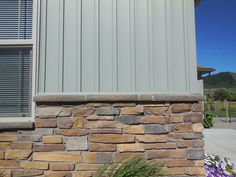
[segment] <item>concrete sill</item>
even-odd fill
[[[16,130],[23,129],[21,130],[26,129],[33,129],[34,127],[34,120],[30,117],[0,117],[0,130],[13,130],[18,129]]]

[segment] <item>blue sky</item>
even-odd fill
[[[236,0],[202,0],[201,4],[197,7],[196,12],[196,22],[197,44],[197,53],[198,65],[201,65],[215,68],[217,73],[219,72],[223,72],[227,71],[236,72]]]

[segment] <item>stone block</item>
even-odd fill
[[[148,160],[159,159],[164,159],[169,158],[169,156],[170,152],[167,150],[161,150],[159,151],[148,151],[147,154],[147,158]]]
[[[111,134],[94,134],[89,136],[91,137],[89,138],[90,142],[103,143],[131,143],[135,142],[135,137],[131,135],[127,135]]]
[[[20,141],[30,141],[37,142],[42,140],[42,136],[40,135],[19,135],[18,137],[17,135],[17,140]]]
[[[76,164],[75,170],[76,169],[78,171],[96,171],[103,165],[97,164]]]
[[[28,159],[32,152],[31,150],[6,150],[5,153],[5,159],[19,159],[21,160]]]
[[[191,148],[187,149],[187,159],[190,160],[203,160],[204,158],[204,150],[201,148]]]
[[[121,134],[122,133],[122,129],[112,128],[108,129],[110,128],[104,128],[100,129],[92,129],[89,131],[93,134]]]
[[[176,149],[178,150],[174,150],[170,151],[170,159],[186,159],[186,150],[184,149]]]
[[[89,146],[89,151],[92,152],[112,152],[116,151],[117,147],[116,145],[112,144],[108,144],[94,143],[90,143]]]
[[[54,162],[56,163],[52,162],[54,163],[50,163],[50,170],[55,171],[73,171],[75,166],[75,164],[73,163],[58,163]]]
[[[4,151],[0,151],[0,160],[3,160],[4,158]]]
[[[112,108],[98,108],[95,110],[95,114],[101,116],[116,116],[120,114],[120,109]]]
[[[10,135],[6,134],[1,134],[0,137],[0,142],[9,142],[17,140],[17,135],[13,135],[9,134]]]
[[[62,143],[62,137],[60,136],[43,136],[42,138],[42,142],[46,144],[58,144]]]
[[[160,116],[165,115],[167,113],[168,107],[162,106],[155,106],[157,107],[153,106],[145,106],[144,108],[144,112],[149,115],[153,115]]]
[[[92,172],[81,172],[77,171],[79,172],[74,172],[72,173],[72,177],[93,177],[94,176]]]
[[[163,124],[167,123],[168,118],[164,116],[144,116],[146,117],[142,117],[140,122],[144,124]]]
[[[83,128],[84,126],[84,118],[82,117],[74,117],[72,123],[72,128]]]
[[[172,114],[171,119],[171,123],[182,123],[183,121],[183,116],[180,114]]]
[[[120,153],[123,152],[144,152],[144,145],[142,144],[118,144],[120,145],[116,145],[118,146],[118,150]]]
[[[121,109],[121,114],[124,115],[139,115],[144,113],[143,106],[138,106],[134,107],[125,107]]]
[[[72,112],[73,117],[86,117],[92,115],[94,112],[94,108],[92,107],[76,107],[78,108],[74,108],[73,107]]]
[[[114,103],[112,106],[115,108],[128,107],[135,107],[136,105],[136,103]]]
[[[20,163],[20,161],[16,160],[18,161],[14,160],[0,160],[0,169],[14,169],[21,168]]]
[[[69,137],[67,140],[66,145],[66,149],[69,151],[84,150],[88,150],[88,143],[87,136],[83,136],[85,137]]]
[[[138,142],[147,143],[163,143],[167,142],[168,138],[168,136],[166,135],[140,135],[136,136],[136,138]]]
[[[72,172],[66,171],[45,171],[44,173],[44,177],[72,177]]]
[[[174,127],[174,131],[178,133],[189,133],[193,132],[192,128],[192,124],[191,123],[188,123],[184,124],[176,124]]]
[[[203,148],[204,146],[204,141],[200,139],[195,139],[197,140],[193,140],[193,147],[196,148]]]
[[[63,144],[34,144],[34,151],[37,152],[45,152],[60,151],[64,151],[65,147],[65,145]]]
[[[89,152],[86,154],[86,158],[85,162],[88,163],[93,163],[98,164],[96,163],[100,164],[111,162],[113,158],[113,154],[111,153],[95,152]]]
[[[170,149],[176,149],[177,147],[176,143],[154,143],[152,144],[145,144],[145,149],[148,150],[155,150]]]
[[[57,120],[55,119],[40,119],[36,118],[34,123],[36,128],[53,128],[57,127]]]
[[[179,148],[183,148],[192,147],[193,145],[193,144],[192,140],[176,140],[177,147]]]
[[[122,116],[117,116],[116,119],[117,121],[123,123],[124,124],[133,125],[140,124],[141,116],[129,115],[126,115]]]
[[[55,129],[55,134],[57,135],[72,136],[84,136],[90,133],[88,132],[90,131],[83,129],[57,129],[56,131]]]
[[[172,126],[168,125],[145,125],[145,134],[167,134],[172,131]]]
[[[205,175],[206,173],[205,169],[203,168],[196,167],[192,168],[185,168],[184,174],[185,173],[187,175],[192,175],[190,176],[197,175]]]
[[[172,112],[173,113],[182,113],[191,111],[192,104],[180,103],[182,104],[174,104],[171,106]]]
[[[9,142],[0,142],[0,150],[5,150],[10,148],[11,143]]]
[[[192,127],[194,133],[202,133],[204,129],[203,125],[201,124],[203,123],[195,123],[197,124],[193,124]]]
[[[190,160],[185,160],[179,159],[181,160],[177,159],[175,160],[169,160],[166,162],[166,166],[169,167],[190,167],[194,166],[194,161]]]
[[[27,177],[38,176],[43,174],[43,171],[39,170],[13,170],[12,172],[12,176],[15,177]]]
[[[36,117],[46,118],[47,117],[57,117],[57,116],[61,111],[62,108],[59,106],[37,106],[36,109]]]
[[[49,165],[48,166],[48,162],[38,162],[26,161],[22,161],[21,164],[21,168],[26,169],[30,169],[43,170],[47,170]]]
[[[58,118],[57,120],[57,124],[58,128],[67,129],[68,129],[72,127],[73,119],[71,118],[64,117],[62,118]]]
[[[72,109],[70,108],[62,108],[60,112],[57,116],[60,117],[70,117],[72,113]]]
[[[18,149],[31,150],[33,146],[32,147],[33,143],[31,141],[27,142],[28,141],[21,141],[23,142],[19,141],[14,141],[16,142],[12,142],[10,145],[10,148],[13,149]]]
[[[81,157],[81,152],[34,152],[33,155],[33,160],[36,161],[46,161],[51,162],[55,161],[60,162],[83,162],[82,155]]]
[[[130,134],[144,134],[144,132],[145,130],[143,125],[131,125],[129,126],[124,126],[123,131],[123,133]]]
[[[102,121],[100,120],[105,121],[113,121],[114,120],[114,116],[102,116],[92,115],[88,117],[87,116],[87,120],[92,121]]]
[[[122,128],[123,125],[120,123],[113,121],[87,121],[85,124],[85,128],[91,129],[104,128]]]
[[[187,114],[183,114],[184,122],[198,123],[202,121],[203,117],[203,114],[201,113],[191,113]]]
[[[192,106],[192,111],[195,112],[203,112],[203,104],[201,103],[194,103]]]
[[[116,153],[114,157],[114,161],[116,162],[120,162],[126,160],[130,158],[133,158],[138,156],[141,157],[145,157],[145,154],[142,152],[132,152],[128,153]]]

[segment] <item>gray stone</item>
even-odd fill
[[[53,133],[53,129],[49,128],[37,128],[33,131],[20,131],[18,132],[24,135],[52,135]]]
[[[29,121],[24,121],[26,122],[20,121],[13,122],[11,121],[7,122],[7,121],[5,122],[1,122],[0,125],[0,130],[4,130],[15,129],[33,129],[34,127],[33,122]]]
[[[34,176],[38,176],[43,174],[43,171],[37,170],[13,170],[12,173],[12,177],[25,177]]]
[[[57,117],[57,115],[61,112],[62,108],[59,106],[40,106],[36,107],[36,117],[44,118],[51,117],[49,118],[53,118]]]
[[[204,150],[200,148],[191,148],[187,149],[187,159],[190,160],[203,160],[204,158]]]
[[[114,116],[119,115],[120,111],[120,109],[105,108],[99,108],[95,110],[95,114],[97,115],[104,116]]]
[[[170,125],[145,125],[145,133],[150,134],[169,134],[167,133],[171,132],[172,128]]]
[[[125,124],[132,125],[140,124],[140,123],[142,116],[128,115],[124,116],[118,116],[117,115],[116,120]]]
[[[84,150],[88,150],[88,143],[87,136],[83,136],[85,137],[68,137],[67,141],[66,142],[66,149],[69,151]]]
[[[193,133],[195,134],[191,133],[184,133],[183,135],[182,133],[183,139],[187,140],[191,139],[189,140],[194,139],[200,139],[204,138],[204,135],[201,133]]]
[[[72,127],[73,119],[71,118],[58,118],[57,121],[57,126],[60,128],[66,128],[64,129],[71,128]]]
[[[96,160],[95,164],[96,163],[107,163],[111,162],[113,158],[112,153],[97,153]]]
[[[40,139],[42,139],[40,135],[19,135],[18,137],[17,135],[17,140],[20,141],[32,141],[37,142],[42,140]]]

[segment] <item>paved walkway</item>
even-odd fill
[[[217,128],[210,129],[206,129],[204,130],[205,142],[205,152],[213,154],[217,154],[222,156],[231,158],[231,159],[236,166],[236,121],[231,123],[228,123],[224,122],[224,118],[223,120],[220,120],[220,119],[215,122],[215,127]]]

